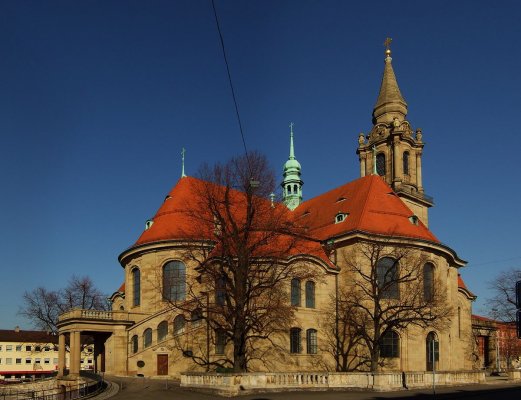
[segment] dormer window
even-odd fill
[[[310,212],[311,211],[307,210],[305,211],[304,211],[302,215],[299,217],[303,217],[306,216],[310,214]]]
[[[154,222],[151,218],[150,220],[147,220],[145,224],[145,230],[147,230],[151,228]]]
[[[414,225],[418,225],[419,218],[415,215],[413,215],[409,217],[409,221]]]
[[[340,223],[344,221],[348,215],[347,213],[340,213],[339,211],[335,217],[335,223]]]

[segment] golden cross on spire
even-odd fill
[[[386,47],[386,50],[390,50],[390,46],[392,41],[392,38],[388,37],[387,37],[384,42],[384,46]]]

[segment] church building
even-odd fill
[[[431,371],[462,371],[472,369],[471,349],[472,345],[471,304],[475,297],[465,286],[457,271],[466,264],[455,251],[441,242],[428,228],[428,211],[435,203],[425,192],[423,181],[433,171],[422,171],[423,133],[407,120],[407,104],[400,91],[392,65],[391,50],[386,48],[381,86],[372,114],[372,126],[368,134],[359,133],[356,152],[359,160],[360,177],[310,199],[304,199],[302,169],[296,157],[293,124],[290,128],[289,157],[284,165],[282,180],[282,202],[278,203],[268,196],[258,201],[266,214],[274,212],[301,228],[298,241],[279,258],[289,272],[282,284],[281,308],[287,307],[290,317],[280,323],[284,328],[269,333],[268,344],[259,339],[255,355],[248,364],[248,371]],[[202,222],[208,208],[192,200],[206,190],[222,192],[223,188],[184,174],[184,166],[182,175],[134,244],[118,256],[124,272],[124,284],[110,297],[113,311],[74,310],[59,316],[60,374],[64,374],[65,343],[71,343],[71,375],[80,373],[79,346],[81,334],[94,337],[96,370],[118,375],[175,376],[188,371],[219,371],[219,361],[231,357],[232,343],[223,331],[208,322],[209,314],[225,313],[226,304],[220,279],[205,285],[204,268],[194,260],[203,256],[206,261],[222,250],[215,238],[222,234],[222,223],[210,215]],[[248,194],[232,192],[232,202]],[[199,224],[194,223],[194,214],[200,214]],[[201,207],[195,211],[186,207]]]

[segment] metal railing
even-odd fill
[[[0,400],[24,400],[28,399],[35,400],[74,400],[92,396],[103,391],[107,385],[105,381],[100,376],[89,375],[90,378],[95,377],[93,381],[58,387],[58,384],[53,388],[35,390],[4,387],[0,387]]]
[[[431,203],[434,203],[434,198],[413,188],[406,186],[401,186],[397,189],[397,193],[403,192],[411,195],[417,198],[422,199]]]

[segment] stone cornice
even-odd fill
[[[329,238],[324,242],[328,243],[332,241],[339,244],[341,243],[361,240],[377,242],[383,242],[388,245],[405,245],[420,248],[427,248],[433,250],[442,254],[449,258],[458,268],[465,266],[468,262],[460,258],[459,258],[455,251],[445,244],[431,241],[423,239],[400,236],[375,234],[370,232],[360,231],[353,231],[334,237]],[[343,247],[341,245],[337,247]]]

